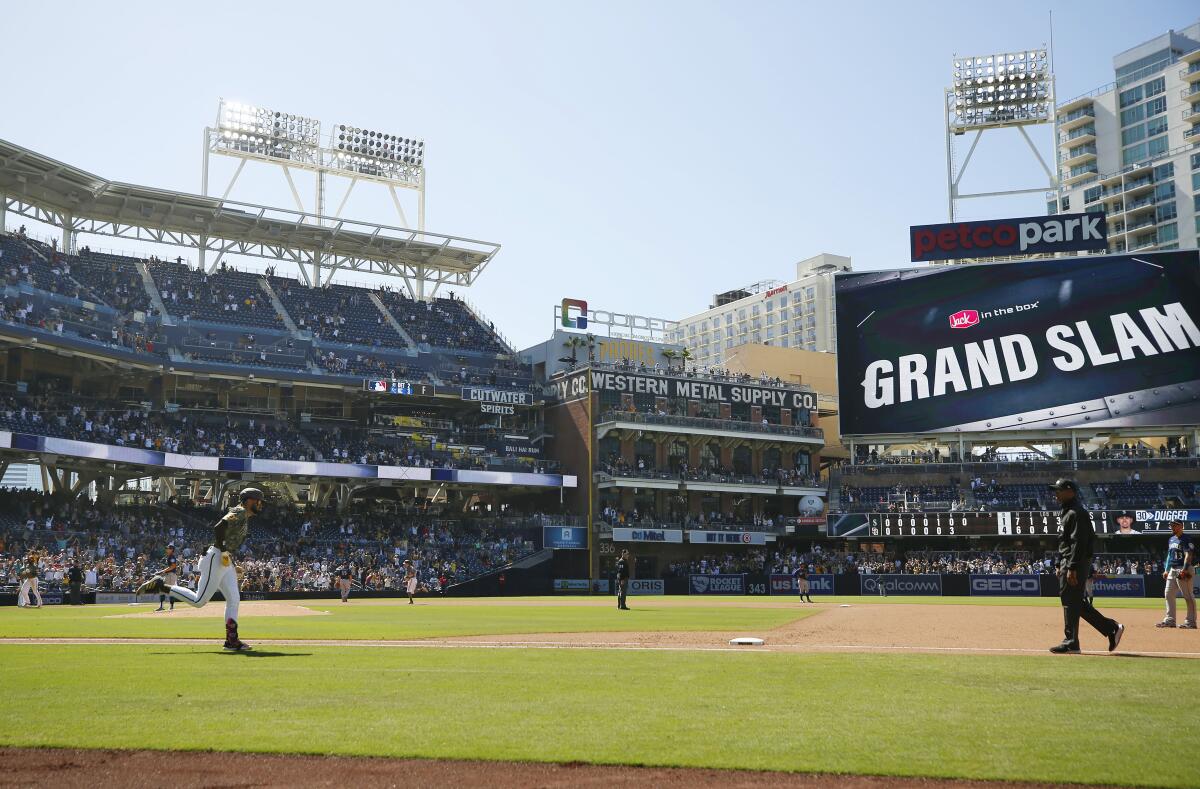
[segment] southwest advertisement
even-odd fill
[[[927,432],[1177,425],[1200,422],[1200,253],[1191,251],[839,274],[835,285],[841,427],[845,436]]]

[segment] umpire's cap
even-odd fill
[[[1050,485],[1050,488],[1054,490],[1070,490],[1078,493],[1078,486],[1073,480],[1062,478],[1060,478]]]
[[[263,500],[264,498],[263,492],[259,489],[255,488],[246,488],[241,491],[240,496],[240,500],[244,502],[248,499],[254,499]]]

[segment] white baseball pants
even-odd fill
[[[204,607],[218,590],[222,593],[226,601],[225,619],[237,621],[240,596],[236,568],[231,557],[226,565],[222,553],[211,545],[199,563],[199,579],[195,592],[183,586],[174,585],[167,587],[167,591],[173,598],[197,607]]]

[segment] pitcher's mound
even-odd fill
[[[103,618],[204,618],[223,619],[225,610],[224,601],[214,601],[201,608],[196,608],[184,603],[177,602],[174,610],[160,612],[152,608],[131,613],[110,615]],[[300,605],[276,601],[252,601],[241,603],[239,607],[239,620],[246,617],[281,617],[327,615],[328,611],[318,611]]]

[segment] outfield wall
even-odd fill
[[[988,597],[1058,597],[1059,587],[1056,575],[878,574],[809,574],[810,596],[838,596],[881,595],[880,586],[885,594],[897,596]],[[633,579],[629,594],[638,596],[681,595],[725,597],[734,596],[797,596],[796,580],[785,574],[722,574],[660,579]],[[611,594],[615,586],[608,578],[590,582],[585,579],[551,578],[545,566],[527,571],[510,568],[448,589],[446,594],[424,594],[417,597],[479,597]],[[1159,576],[1123,575],[1096,579],[1095,597],[1162,598],[1166,582]],[[338,591],[298,592],[243,592],[241,600],[337,600]],[[138,597],[130,593],[86,592],[81,597],[86,604],[110,604],[157,603],[157,594]],[[402,591],[352,591],[351,598],[382,599],[407,597]],[[42,588],[43,600],[48,606],[67,603],[67,592]],[[16,593],[0,593],[0,606],[16,604]],[[1200,578],[1192,581],[1200,596]],[[213,600],[222,600],[219,591]]]

